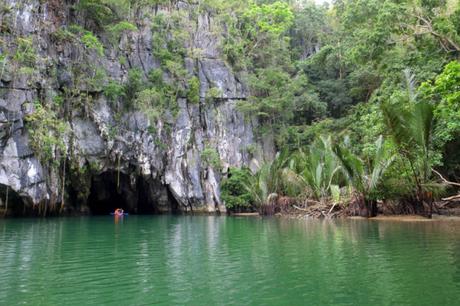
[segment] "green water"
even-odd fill
[[[250,218],[190,216],[130,216],[119,222],[108,216],[81,218],[0,220],[0,305],[148,305],[159,304],[218,305],[222,304],[245,305],[460,305],[460,222],[405,222],[346,220],[332,222]]]

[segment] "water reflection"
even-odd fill
[[[398,222],[358,220],[321,221],[303,221],[280,219],[173,216],[145,217],[131,216],[117,222],[108,217],[54,219],[0,220],[0,283],[0,304],[9,305],[27,303],[36,305],[65,304],[125,304],[120,299],[120,292],[127,304],[236,304],[240,305],[269,304],[280,305],[295,304],[332,305],[389,305],[402,304],[425,305],[455,305],[460,298],[460,222]]]

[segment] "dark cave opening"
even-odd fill
[[[152,200],[148,192],[149,186],[148,187],[148,182],[142,178],[139,178],[137,181],[138,201],[137,204],[137,213],[140,214],[151,214],[158,213],[155,203]]]
[[[26,207],[24,202],[21,196],[9,186],[0,183],[0,215],[9,215],[16,216],[20,215],[24,213]]]
[[[107,215],[113,212],[118,208],[122,208],[126,212],[130,214],[145,214],[174,213],[177,211],[178,204],[168,190],[167,187],[157,180],[147,179],[141,176],[133,177],[120,172],[113,171],[109,171],[93,177],[87,204],[92,215]]]
[[[159,214],[167,212],[170,213],[179,213],[179,205],[174,197],[167,187],[157,180],[148,179],[144,179],[142,176],[137,179],[137,193],[138,197],[137,208],[137,214]]]
[[[100,175],[93,177],[89,196],[87,201],[91,214],[96,215],[107,215],[116,210],[114,209],[121,208],[129,213],[134,213],[133,208],[137,202],[137,198],[133,198],[133,193],[126,187],[129,187],[129,177],[123,173],[111,172],[105,172]]]

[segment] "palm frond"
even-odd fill
[[[399,105],[392,104],[389,102],[385,102],[381,104],[381,108],[384,118],[385,123],[389,131],[388,131],[397,146],[401,148],[404,153],[407,148],[412,146],[414,142],[413,131],[413,114],[404,109]]]
[[[376,149],[375,154],[373,160],[372,167],[370,175],[368,182],[368,190],[371,191],[375,189],[380,181],[384,173],[387,169],[393,162],[396,156],[389,154],[388,150],[386,150],[384,145],[383,136],[380,135],[378,139],[376,140],[375,145]]]
[[[427,151],[430,145],[431,138],[431,133],[433,125],[434,109],[433,105],[425,101],[415,103],[414,108],[414,117],[416,118],[414,126],[416,130],[414,131],[414,135],[415,135],[418,143],[423,150]]]
[[[403,70],[403,73],[405,78],[405,82],[407,93],[407,95],[409,99],[409,101],[413,102],[416,100],[417,96],[416,87],[416,83],[415,74],[413,74],[409,68],[407,68]]]

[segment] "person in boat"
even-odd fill
[[[120,208],[117,208],[114,213],[115,216],[123,216],[124,214],[124,210]]]

